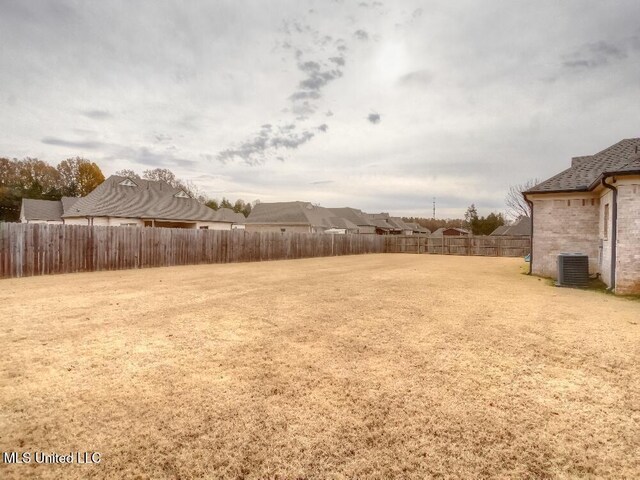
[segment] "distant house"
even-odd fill
[[[413,233],[413,229],[409,226],[399,217],[391,217],[388,213],[384,213],[366,214],[371,222],[376,226],[376,233],[384,235],[388,234],[403,235],[410,235]]]
[[[259,203],[255,206],[246,220],[246,231],[270,231],[316,233],[344,233],[374,235],[411,235],[415,233],[429,234],[428,230],[414,224],[408,224],[399,217],[392,217],[387,213],[367,213],[351,207],[327,208],[314,205],[308,202],[295,201],[291,202]]]
[[[523,216],[518,219],[511,225],[504,225],[496,228],[490,235],[493,236],[531,236],[531,218]]]
[[[640,137],[623,140],[593,155],[573,158],[569,168],[524,192],[525,197],[532,207],[533,224],[531,273],[555,278],[557,274],[556,260],[559,253],[582,253],[588,255],[590,274],[599,274],[604,282],[617,293],[630,294],[640,294]]]
[[[340,208],[328,208],[336,217],[346,219],[357,226],[359,234],[376,234],[376,226],[368,219],[368,215],[360,210],[348,207],[344,207]]]
[[[69,209],[77,199],[73,197],[63,197],[61,201],[55,201],[35,199],[22,199],[20,215],[20,222],[25,223],[35,223],[58,224],[64,223],[62,216],[65,208]]]
[[[229,209],[214,210],[193,199],[184,190],[172,187],[166,182],[123,177],[114,175],[107,179],[86,196],[74,199],[66,197],[59,201],[50,201],[23,199],[20,220],[27,223],[42,222],[77,225],[136,226],[145,226],[179,228],[191,228],[229,230],[234,225],[244,223],[244,216]]]
[[[416,223],[405,222],[405,224],[412,228],[414,234],[427,235],[431,234],[430,230]]]
[[[466,236],[470,235],[470,232],[464,229],[455,227],[442,227],[433,232],[430,236]]]
[[[312,233],[358,233],[359,229],[358,225],[345,218],[339,217],[330,209],[314,205],[308,202],[295,201],[291,202],[258,203],[252,210],[245,223],[245,230],[250,231],[266,231]]]

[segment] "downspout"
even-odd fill
[[[613,199],[612,203],[611,218],[612,231],[611,234],[611,265],[610,269],[611,273],[611,284],[608,290],[614,292],[615,290],[617,247],[617,204],[618,188],[606,182],[607,177],[606,173],[601,180],[601,184],[612,191]],[[606,224],[603,228],[609,228]]]
[[[523,193],[523,196],[530,209],[531,232],[530,241],[531,248],[530,252],[529,265],[529,270],[528,275],[532,275],[533,255],[533,245],[534,223],[534,215],[533,202],[528,199],[525,193]]]

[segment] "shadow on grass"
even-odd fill
[[[574,289],[592,291],[600,294],[609,295],[618,298],[633,301],[640,302],[640,295],[633,294],[629,295],[622,295],[616,294],[608,289],[607,285],[602,281],[600,277],[594,278],[589,278],[589,283],[587,287],[577,287],[563,286],[561,287],[556,284],[556,280],[552,278],[539,276],[535,275],[531,275],[531,277],[536,278],[540,281],[544,281],[546,285],[558,288],[572,288]],[[528,270],[528,265],[520,267],[520,274],[529,275]]]

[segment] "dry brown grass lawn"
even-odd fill
[[[554,288],[543,280],[523,275],[521,260],[396,254],[65,275],[0,281],[0,451],[101,451],[99,466],[0,465],[0,477],[7,478],[357,478],[571,478],[580,477],[639,478],[640,465],[640,302],[594,292]]]

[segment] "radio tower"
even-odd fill
[[[436,213],[436,199],[437,198],[433,197],[433,209],[432,218],[435,219]]]

